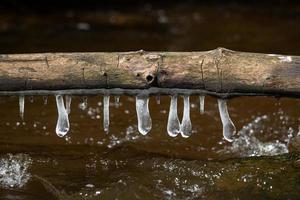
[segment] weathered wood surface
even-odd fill
[[[201,91],[218,95],[226,94],[253,95],[300,96],[300,56],[288,56],[269,54],[249,53],[232,51],[224,48],[218,48],[214,50],[201,52],[148,52],[142,51],[118,53],[55,53],[21,54],[0,55],[0,93],[10,92],[14,91],[43,90],[51,91],[56,90],[119,88],[128,89],[165,88],[200,89]]]

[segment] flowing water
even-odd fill
[[[299,199],[300,183],[300,99],[265,97],[241,97],[225,100],[200,95],[156,95],[118,96],[105,94],[90,96],[56,95],[42,96],[20,96],[0,97],[0,199],[19,199],[24,200],[49,199],[131,199]],[[279,1],[275,3],[256,1],[252,4],[233,1],[227,4],[216,1],[209,3],[185,3],[180,1],[163,3],[138,3],[122,7],[111,4],[96,6],[79,4],[76,0],[71,6],[58,2],[64,6],[58,10],[54,0],[46,8],[37,2],[27,7],[25,2],[17,10],[10,6],[0,6],[0,53],[42,52],[57,51],[122,51],[143,49],[148,50],[178,50],[182,51],[207,50],[222,46],[236,50],[300,55],[298,40],[300,32],[299,21],[300,5],[294,2],[286,3]]]
[[[170,128],[170,115],[176,115],[175,107],[176,97],[160,96],[160,104],[157,104],[155,97],[143,97],[121,96],[117,107],[115,102],[110,102],[108,110],[107,105],[108,96],[98,96],[85,98],[87,109],[81,110],[82,97],[72,96],[71,112],[68,116],[63,104],[63,96],[49,96],[45,106],[43,96],[33,96],[34,101],[30,103],[30,97],[25,96],[25,107],[24,120],[19,114],[19,97],[2,97],[0,103],[2,119],[0,124],[1,134],[1,152],[0,181],[2,198],[38,199],[42,197],[47,199],[95,199],[100,198],[133,199],[145,198],[184,199],[206,198],[210,199],[235,198],[248,198],[246,193],[256,191],[248,197],[288,198],[297,199],[300,186],[298,182],[300,174],[299,163],[300,138],[298,127],[300,123],[299,113],[296,108],[300,106],[299,100],[286,98],[278,99],[267,97],[239,97],[227,101],[228,111],[237,131],[232,142],[223,136],[223,126],[219,114],[220,100],[207,96],[205,100],[205,112],[201,115],[198,95],[189,97],[190,110],[189,114],[184,114],[188,108],[184,107],[187,97],[178,98],[178,117],[172,117],[175,125]],[[191,122],[191,136],[187,138],[179,133],[179,122],[182,116],[190,116],[190,119],[182,119],[181,126],[185,120]],[[60,123],[65,132],[69,116],[70,130],[64,137],[58,137],[54,131]],[[109,133],[104,130],[107,125],[109,115]],[[256,156],[276,156],[269,158],[259,158]],[[170,130],[178,136],[169,135]],[[223,125],[228,125],[228,118]],[[149,114],[147,107],[149,101]],[[110,114],[105,114],[109,109]],[[143,112],[136,110],[141,108]],[[47,198],[43,194],[47,193]]]

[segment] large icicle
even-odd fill
[[[172,137],[176,137],[180,131],[180,123],[178,118],[177,109],[177,97],[178,96],[175,95],[171,96],[170,107],[168,119],[167,129],[168,135]]]
[[[138,123],[138,129],[141,134],[145,135],[151,130],[152,126],[152,121],[150,115],[148,106],[149,102],[149,97],[147,96],[136,96],[136,108]]]
[[[223,99],[218,99],[218,105],[220,116],[222,122],[223,128],[223,136],[227,141],[232,142],[233,140],[233,136],[236,132],[236,129],[233,123],[230,118],[227,107],[227,101]]]
[[[58,113],[58,118],[56,128],[56,132],[59,137],[62,137],[66,135],[69,130],[70,125],[69,122],[68,115],[66,110],[64,104],[63,96],[61,95],[56,95],[56,101]]]
[[[206,96],[202,95],[200,97],[199,95],[200,109],[200,114],[204,114],[204,109],[205,101],[205,97]]]
[[[66,106],[66,111],[68,115],[70,114],[71,110],[71,103],[72,97],[68,95],[65,96]]]
[[[109,131],[109,104],[110,96],[106,95],[104,95],[103,98],[103,127],[105,132],[108,133]]]
[[[23,95],[22,95],[20,96],[19,97],[19,108],[20,116],[23,120],[24,118],[24,109],[25,99]]]
[[[182,137],[186,138],[190,136],[191,136],[192,130],[192,126],[190,118],[190,107],[189,96],[185,95],[184,97],[183,95],[184,103],[184,107],[183,116],[180,128],[180,132],[182,136]]]

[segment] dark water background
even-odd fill
[[[20,120],[18,104],[18,97],[0,97],[0,104],[0,199],[254,199],[300,199],[300,164],[299,113],[300,103],[298,99],[263,97],[243,97],[232,99],[228,102],[230,115],[238,130],[235,141],[231,144],[222,138],[222,128],[215,98],[206,97],[204,115],[200,115],[198,96],[191,97],[191,117],[193,128],[193,135],[187,139],[180,137],[172,138],[167,135],[166,129],[170,98],[162,95],[160,104],[156,103],[155,97],[150,98],[150,112],[153,124],[151,132],[145,137],[138,133],[134,97],[121,96],[118,107],[111,96],[109,134],[104,133],[102,125],[103,115],[102,96],[88,97],[88,105],[86,109],[79,108],[84,97],[73,97],[70,117],[71,129],[66,137],[60,138],[55,135],[57,113],[54,96],[48,96],[46,106],[44,97],[25,98],[25,120]],[[184,51],[207,50],[222,46],[233,50],[300,55],[300,4],[296,1],[164,1],[100,1],[71,2],[63,1],[19,1],[14,0],[0,2],[0,53],[57,52],[88,51],[122,51],[137,50]],[[180,98],[178,108],[180,119],[183,105]]]

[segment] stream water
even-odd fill
[[[222,101],[209,96],[192,95],[128,96],[105,95],[83,96],[62,95],[36,96],[0,96],[0,199],[24,200],[77,199],[257,199],[299,199],[300,193],[300,110],[300,99],[265,97],[240,97]],[[75,0],[72,6],[61,2],[62,6],[59,10],[54,0],[46,8],[39,4],[20,4],[17,8],[5,1],[5,5],[0,6],[0,53],[83,51],[122,51],[143,49],[168,51],[175,50],[186,51],[214,49],[219,46],[244,51],[287,54],[300,54],[298,41],[300,33],[300,6],[298,2],[271,1],[255,1],[251,4],[244,1],[236,1],[203,3],[175,1],[163,3],[142,1],[134,4],[119,6],[113,3],[94,6],[87,4],[83,5]]]

